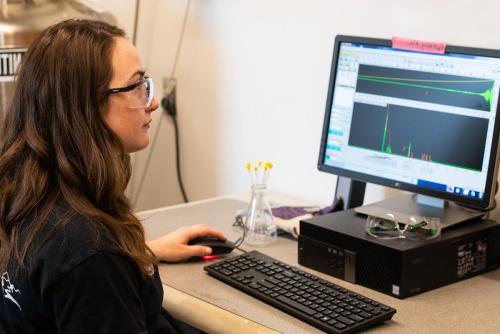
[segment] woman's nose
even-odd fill
[[[146,111],[151,113],[152,112],[156,110],[156,108],[157,110],[159,106],[158,99],[157,101],[156,97],[153,97],[151,104],[147,109],[146,107]]]

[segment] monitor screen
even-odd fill
[[[319,169],[328,172],[362,181],[393,187],[481,208],[487,208],[493,200],[497,173],[499,124],[497,116],[500,82],[500,51],[448,46],[444,54],[437,54],[395,49],[391,47],[391,40],[386,40],[347,36],[336,36],[319,159]]]

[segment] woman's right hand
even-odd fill
[[[157,239],[145,242],[159,260],[169,262],[179,262],[195,256],[205,256],[211,254],[211,248],[209,247],[197,245],[188,245],[189,241],[196,238],[209,236],[224,240],[228,239],[221,231],[206,225],[200,224],[187,227],[183,227],[176,230]]]

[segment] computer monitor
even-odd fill
[[[335,41],[318,166],[319,170],[358,180],[408,191],[481,209],[491,208],[494,198],[497,178],[499,129],[498,106],[500,82],[500,51],[465,47],[447,46],[444,54],[439,54],[397,49],[393,48],[390,40],[338,35]]]

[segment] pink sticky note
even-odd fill
[[[442,42],[422,41],[423,40],[412,39],[397,37],[392,37],[392,46],[393,48],[409,50],[422,52],[426,52],[444,54],[446,46],[446,43]]]

